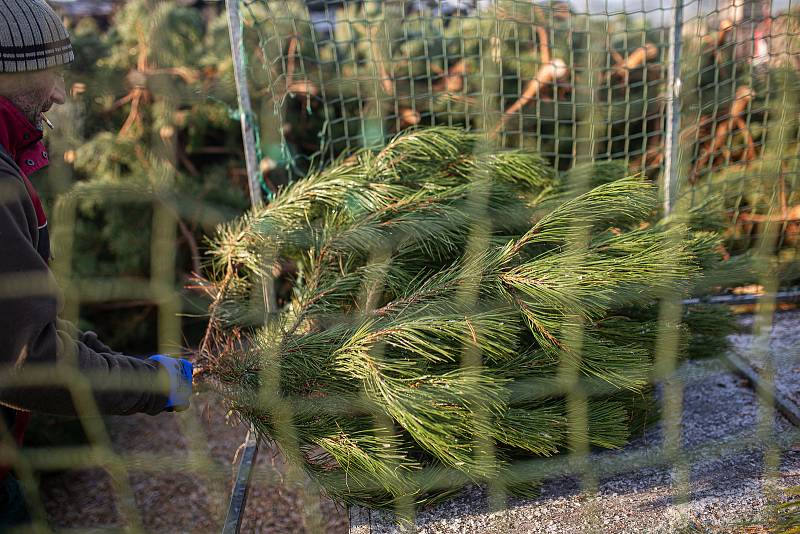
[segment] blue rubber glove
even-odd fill
[[[165,411],[181,411],[185,410],[189,407],[193,381],[193,367],[192,363],[184,359],[180,359],[158,354],[149,357],[148,359],[156,362],[168,372],[170,388],[167,403],[165,406]]]

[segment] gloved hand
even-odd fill
[[[165,407],[165,411],[181,411],[185,410],[189,407],[190,399],[192,393],[193,373],[193,367],[192,363],[184,359],[174,358],[160,354],[151,356],[147,359],[157,362],[168,373],[170,388],[167,403]]]

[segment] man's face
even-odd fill
[[[48,111],[53,105],[64,103],[66,95],[65,91],[63,67],[56,67],[40,71],[0,75],[0,94],[6,97],[20,109],[35,127],[42,129],[43,125],[41,114]]]

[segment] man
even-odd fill
[[[42,0],[0,0],[0,402],[3,406],[5,424],[0,423],[0,450],[9,450],[11,438],[20,444],[31,411],[70,415],[76,413],[74,379],[76,375],[90,380],[91,394],[100,412],[106,414],[156,413],[188,407],[192,382],[191,363],[158,355],[143,360],[113,351],[90,332],[82,333],[57,318],[59,304],[58,293],[49,268],[50,246],[46,216],[30,176],[48,164],[48,154],[42,142],[44,113],[65,101],[63,70],[74,58],[68,33],[56,13]],[[7,468],[0,466],[0,527],[27,521],[27,514],[17,482]]]

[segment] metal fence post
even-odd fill
[[[243,517],[255,463],[257,459],[259,446],[259,441],[256,431],[251,428],[245,439],[242,455],[232,491],[228,510],[225,521],[223,525],[222,534],[236,534],[240,532]]]
[[[242,25],[239,7],[239,0],[226,0],[226,5],[235,80],[238,98],[240,119],[251,203],[254,206],[261,203],[262,199],[259,164],[257,157],[252,109],[247,80],[243,48]]]
[[[251,99],[250,98],[244,56],[241,18],[239,8],[239,0],[226,0],[226,7],[235,81],[237,93],[239,112],[251,204],[254,208],[263,201],[262,195],[259,164],[257,157],[256,139],[254,129]],[[259,441],[256,431],[251,427],[245,439],[243,452],[230,500],[228,511],[222,532],[226,534],[234,534],[240,531],[252,475],[259,448]],[[269,279],[264,286],[264,299],[269,312],[273,311],[274,292]]]
[[[667,111],[665,153],[665,163],[661,181],[661,190],[663,197],[663,207],[665,215],[671,212],[674,205],[678,184],[678,162],[680,138],[680,114],[681,110],[680,101],[681,82],[680,73],[681,47],[683,23],[683,0],[675,0],[673,24],[670,29],[668,54],[667,105]]]

